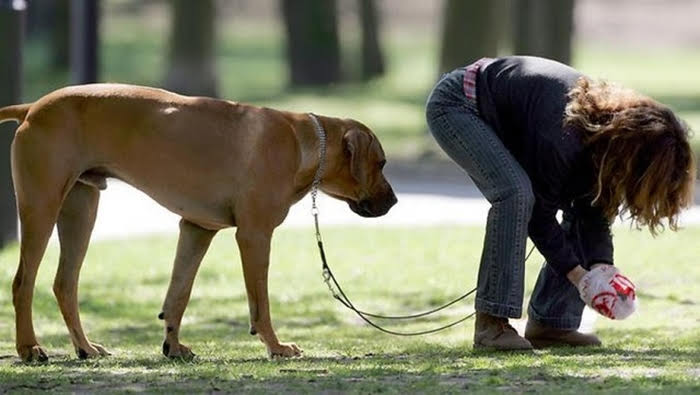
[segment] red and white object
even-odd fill
[[[581,279],[577,287],[581,298],[588,306],[602,315],[612,319],[624,319],[630,316],[637,308],[636,290],[635,286],[628,278],[621,274],[617,268],[611,265],[606,264],[597,266],[584,275]]]

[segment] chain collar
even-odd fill
[[[317,117],[312,113],[308,113],[309,116],[314,126],[319,142],[319,164],[317,169],[311,186],[312,209],[312,213],[316,218],[318,214],[318,209],[316,201],[319,188],[325,167],[326,151],[326,134],[324,129]]]

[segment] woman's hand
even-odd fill
[[[575,268],[568,272],[566,276],[573,285],[577,287],[581,279],[588,271],[581,266],[582,265],[577,265]]]
[[[578,265],[573,269],[567,273],[567,277],[572,284],[577,287],[581,279],[588,271],[580,265]],[[591,270],[604,265],[610,265],[607,263],[596,263],[591,266]]]

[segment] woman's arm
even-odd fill
[[[542,196],[536,196],[536,200],[528,229],[530,238],[538,249],[555,271],[561,275],[566,275],[575,268],[582,265],[582,261],[576,252],[574,247],[567,237],[566,233],[556,219],[556,215],[558,208],[556,204],[550,200]]]
[[[590,200],[584,199],[578,199],[574,201],[574,214],[578,229],[574,230],[580,238],[582,251],[586,260],[582,261],[580,256],[576,253],[577,247],[573,245],[556,219],[557,206],[538,195],[529,226],[529,236],[550,265],[559,273],[566,276],[575,286],[587,271],[584,266],[589,268],[598,264],[613,264],[613,246],[609,223],[599,208],[590,204]]]
[[[580,198],[574,200],[572,213],[577,227],[577,236],[581,242],[581,247],[585,261],[583,265],[588,268],[595,263],[602,263],[613,264],[613,251],[614,251],[610,227],[610,223],[598,206],[594,206],[589,198]]]
[[[536,163],[537,171],[533,187],[536,199],[528,229],[530,237],[552,268],[560,274],[568,277],[574,283],[595,263],[613,263],[613,256],[612,240],[608,223],[601,210],[590,203],[590,197],[575,200],[565,214],[572,214],[576,222],[575,237],[571,238],[571,232],[566,232],[556,219],[557,212],[567,199],[568,191],[582,187],[579,183],[588,178],[586,168],[586,156],[576,149],[575,139],[569,138],[562,141],[565,146],[550,147],[549,155]],[[570,137],[576,135],[572,132],[565,135]]]
[[[604,216],[602,211],[599,207],[592,205],[589,199],[581,199],[574,200],[572,215],[577,227],[575,237],[579,238],[586,266],[591,269],[603,264],[613,264],[613,249],[612,236],[610,230],[610,223]],[[582,277],[589,271],[579,265],[567,273],[567,278],[577,287]]]

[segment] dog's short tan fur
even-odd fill
[[[270,246],[273,231],[284,219],[290,206],[308,193],[319,162],[319,141],[308,114],[297,114],[207,98],[182,96],[158,89],[116,84],[96,84],[60,89],[31,104],[0,108],[0,121],[12,119],[21,122],[12,145],[12,172],[21,224],[20,262],[13,284],[13,299],[16,315],[16,346],[22,360],[46,360],[33,331],[31,303],[37,270],[53,227],[57,223],[61,252],[54,290],[76,351],[81,358],[107,354],[103,347],[89,341],[82,330],[77,303],[77,281],[96,216],[100,189],[106,187],[105,177],[116,177],[147,193],[156,201],[182,217],[174,267],[162,312],[166,330],[163,351],[169,357],[192,357],[191,351],[179,342],[180,324],[199,264],[217,230],[235,226],[249,304],[252,334],[257,333],[272,356],[297,356],[301,350],[295,345],[278,341],[270,319],[267,284]],[[397,200],[382,172],[385,156],[377,139],[367,127],[356,121],[319,116],[327,135],[326,165],[320,188],[325,193],[348,202],[352,210],[363,216],[382,216]]]

